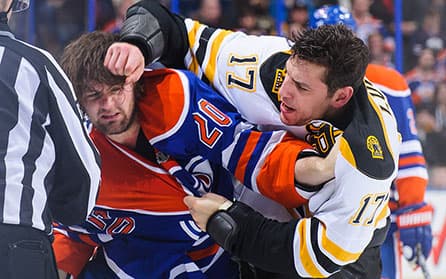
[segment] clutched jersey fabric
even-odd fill
[[[183,201],[186,190],[168,171],[133,151],[108,139],[94,129],[91,137],[102,155],[102,181],[96,205],[86,222],[78,226],[66,226],[55,224],[56,239],[53,245],[57,261],[59,267],[77,276],[82,270],[81,278],[95,278],[100,275],[110,278],[188,278],[207,278],[213,274],[223,273],[230,278],[237,275],[236,266],[214,241],[197,227]],[[96,247],[100,247],[90,263],[88,260]]]
[[[260,132],[253,129],[253,125],[246,122],[231,104],[189,72],[163,69],[161,70],[147,71],[144,75],[144,86],[148,89],[144,97],[138,104],[142,129],[150,142],[155,148],[180,160],[191,155],[201,155],[215,164],[221,165],[232,173],[241,182],[250,189],[268,196],[283,197],[283,201],[289,209],[302,205],[314,193],[304,191],[294,187],[294,163],[300,151],[310,147],[306,142],[293,138],[285,131]],[[160,119],[167,119],[163,123]]]

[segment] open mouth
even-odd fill
[[[290,112],[295,111],[295,109],[291,107],[290,107],[283,102],[282,102],[280,107],[282,112]]]
[[[101,118],[105,120],[113,120],[119,116],[119,113],[113,113],[115,114],[111,114],[101,115]]]

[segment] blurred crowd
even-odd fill
[[[401,30],[403,34],[403,72],[411,89],[416,111],[415,123],[422,141],[426,159],[429,167],[431,188],[446,188],[446,149],[441,144],[446,141],[446,0],[412,0],[403,2]],[[395,65],[394,17],[394,0],[341,0],[337,1],[311,0],[181,0],[178,7],[181,14],[197,19],[211,26],[244,31],[251,34],[279,34],[285,36],[307,27],[309,15],[314,8],[326,4],[340,4],[350,9],[356,21],[357,27],[356,33],[370,48],[372,62],[392,67]],[[31,32],[20,34],[26,40],[32,40],[35,44],[48,50],[56,57],[60,55],[64,47],[72,40],[88,30],[88,7],[92,1],[66,0],[36,0],[33,18],[26,14],[14,19],[14,24],[22,24],[34,18],[34,28]],[[127,8],[137,0],[95,0],[95,29],[119,33]],[[284,18],[279,22],[277,9],[283,9]],[[159,0],[170,9],[172,3],[168,0]],[[282,1],[282,7],[276,1]]]

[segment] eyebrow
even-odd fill
[[[300,87],[306,89],[306,90],[310,90],[311,88],[312,87],[308,84],[304,82],[298,81],[297,81],[292,78],[293,82]]]
[[[307,90],[310,90],[312,87],[308,84],[302,81],[297,81],[290,75],[288,70],[287,67],[288,63],[292,63],[288,60],[285,64],[285,69],[287,72],[287,74],[293,82],[294,84],[298,86]]]

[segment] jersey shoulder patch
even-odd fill
[[[290,52],[277,52],[269,57],[260,67],[260,78],[263,86],[267,94],[276,107],[279,108],[280,102],[279,90],[285,78],[286,73],[285,66],[286,62],[290,56]]]

